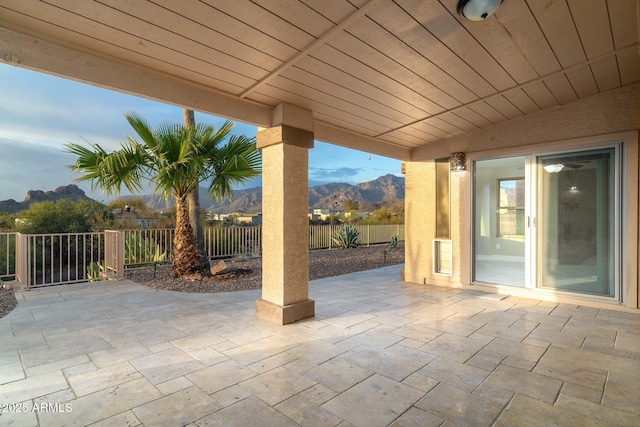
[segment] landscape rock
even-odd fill
[[[228,265],[224,262],[226,261],[221,260],[215,264],[210,267],[210,271],[212,275],[220,275],[228,273],[230,269]]]

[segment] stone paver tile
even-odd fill
[[[411,324],[422,326],[463,337],[467,337],[480,329],[485,324],[481,322],[476,322],[472,319],[466,320],[462,319],[450,320],[448,319],[440,320],[419,319]]]
[[[338,327],[331,325],[326,325],[325,327],[317,329],[313,329],[306,333],[317,339],[322,340],[326,342],[335,344],[340,342],[357,334],[358,332],[347,329]]]
[[[421,368],[436,357],[418,350],[400,347],[396,347],[382,350],[374,347],[360,346],[340,356],[340,358],[350,363],[379,374],[384,375],[397,381],[401,381]]]
[[[490,426],[506,405],[509,400],[501,396],[493,397],[492,393],[470,393],[447,384],[439,384],[418,402],[414,405],[418,408],[438,417],[446,420],[454,425],[483,426]]]
[[[528,371],[532,371],[535,366],[536,366],[536,362],[535,362],[517,357],[513,356],[507,356],[502,362],[502,364],[516,368]]]
[[[225,355],[232,358],[245,365],[249,365],[261,360],[286,351],[298,345],[298,344],[277,336],[269,336],[258,340],[235,347],[224,352]]]
[[[41,427],[76,426],[84,426],[104,420],[127,411],[133,408],[162,397],[161,393],[145,378],[141,378],[111,388],[102,390],[70,401],[71,411],[67,413],[63,412],[44,412],[39,414]]]
[[[226,341],[226,339],[220,336],[213,331],[207,331],[191,335],[171,341],[176,347],[188,352],[207,347]]]
[[[542,375],[515,368],[509,366],[501,365],[495,371],[491,373],[487,379],[488,384],[503,388],[552,404],[556,399],[563,384],[560,380]]]
[[[53,362],[38,366],[27,368],[25,372],[27,376],[35,376],[40,375],[54,371],[61,370],[88,363],[91,361],[87,355],[80,355],[74,357]]]
[[[398,335],[402,337],[408,338],[426,343],[436,338],[444,333],[444,332],[434,329],[429,328],[426,326],[422,326],[414,324],[408,324],[393,331],[393,334]]]
[[[563,426],[582,426],[587,427],[614,426],[637,426],[637,416],[617,411],[613,414],[603,409],[601,405],[593,405],[600,408],[601,412],[591,411],[582,407],[583,403],[579,404],[572,398],[561,395],[558,400],[558,405],[551,405],[527,396],[516,394],[507,407],[498,418],[494,427],[509,427],[513,426],[536,427],[541,425],[562,427]]]
[[[68,388],[68,384],[64,376],[61,371],[57,370],[52,372],[15,381],[10,383],[4,384],[0,387],[0,403],[17,403],[53,393]]]
[[[347,311],[334,316],[323,319],[323,322],[341,328],[348,328],[368,320],[375,318],[375,316],[370,314],[363,313],[359,313],[354,311]]]
[[[361,343],[353,342],[333,344],[320,340],[316,340],[300,344],[296,347],[289,350],[288,353],[296,355],[302,360],[312,362],[313,367],[314,366],[352,349],[360,345]],[[295,364],[300,362],[298,360],[292,363]]]
[[[234,385],[229,387],[210,395],[224,407],[234,404],[251,396],[249,392],[238,385]]]
[[[137,418],[146,426],[183,426],[212,413],[222,408],[222,406],[196,386],[193,386],[175,393],[134,408],[133,411]]]
[[[495,338],[476,334],[470,337],[462,337],[458,335],[445,333],[430,341],[419,349],[430,354],[454,360],[462,363],[468,360]]]
[[[209,426],[214,427],[223,426],[240,427],[249,426],[272,427],[293,427],[297,426],[296,424],[281,413],[277,411],[255,397],[251,396],[233,405],[224,408],[212,414],[202,418],[189,425],[189,427],[202,427]]]
[[[273,369],[290,363],[300,358],[295,355],[291,354],[287,352],[283,352],[248,365],[248,367],[258,373],[263,373]]]
[[[338,393],[342,392],[373,374],[374,373],[366,369],[362,368],[339,357],[336,357],[304,372],[304,376],[312,380],[325,386]]]
[[[377,330],[369,330],[356,335],[351,339],[371,347],[377,347],[383,349],[391,346],[404,339],[404,337],[385,331]]]
[[[163,324],[162,326],[154,326],[145,328],[145,330],[138,332],[134,334],[135,338],[142,344],[148,347],[152,352],[151,347],[158,344],[163,344],[164,346],[167,342],[181,338],[185,336],[185,332],[179,330],[167,324]]]
[[[489,371],[462,364],[450,359],[438,358],[433,361],[421,369],[428,377],[463,390],[471,392],[487,378]]]
[[[369,427],[386,426],[409,408],[423,396],[424,392],[400,383],[381,375],[376,374],[367,379],[325,403],[320,407],[337,415],[355,426]]]
[[[267,403],[272,406],[288,398],[301,391],[313,386],[315,382],[284,367],[280,367],[256,376],[239,383],[240,386]]]
[[[509,326],[511,329],[515,329],[530,332],[534,330],[539,324],[539,322],[524,319],[520,319],[515,322]]]
[[[620,409],[640,415],[640,372],[637,368],[635,371],[623,372],[609,372],[604,391],[603,404],[610,407]]]
[[[100,326],[96,328],[105,339],[111,343],[113,341],[125,337],[131,337],[136,335],[140,335],[146,332],[149,332],[149,330],[136,321],[130,320],[116,320],[111,322],[111,324],[104,326]],[[121,317],[126,319],[127,313],[123,313]]]
[[[47,336],[46,339],[49,346],[53,348],[62,348],[71,346],[76,347],[82,347],[92,345],[97,342],[102,342],[107,343],[102,336],[97,330],[89,328],[87,329],[80,330]],[[85,351],[85,353],[92,352],[91,351]]]
[[[205,347],[207,348],[202,348],[188,352],[191,356],[198,360],[206,366],[210,366],[215,364],[220,363],[229,359],[229,357],[217,350],[212,347]]]
[[[413,387],[426,393],[433,389],[433,388],[439,384],[439,381],[428,376],[428,372],[424,369],[419,370],[403,380],[402,383]]]
[[[110,388],[142,377],[142,374],[137,370],[128,362],[122,362],[122,363],[68,377],[68,381],[76,396],[80,397],[106,388]]]
[[[482,349],[464,363],[466,365],[467,365],[482,369],[486,371],[492,371],[504,360],[506,356],[501,354],[490,351],[488,350]]]
[[[598,404],[602,401],[603,391],[574,384],[565,381],[562,387],[561,393],[566,395],[575,397]]]
[[[36,332],[32,332],[24,334],[14,336],[12,335],[6,339],[2,340],[4,349],[16,349],[28,346],[37,345],[47,345],[46,340],[42,332],[39,330]]]
[[[523,315],[523,313],[515,311],[503,311],[500,309],[506,309],[510,307],[504,306],[497,311],[493,309],[488,309],[481,312],[472,317],[470,320],[475,321],[480,324],[489,324],[498,325],[506,327],[513,325],[516,321],[520,320]],[[478,300],[471,300],[471,303],[475,305]]]
[[[302,426],[334,427],[343,420],[330,412],[320,407],[318,403],[307,400],[299,394],[297,394],[273,407],[279,411],[299,425]]]
[[[422,410],[415,407],[412,407],[393,422],[389,427],[413,427],[417,426],[424,427],[438,427],[442,425],[445,420],[439,417]]]
[[[98,369],[93,362],[89,362],[80,365],[72,366],[68,368],[64,368],[62,371],[66,378],[67,377],[93,371]]]
[[[486,345],[485,349],[495,353],[502,354],[506,356],[512,356],[527,360],[534,362],[537,362],[545,352],[545,348],[528,344],[518,343],[500,338],[496,338]]]
[[[205,365],[188,354],[177,348],[173,348],[157,353],[131,360],[130,363],[155,385],[189,373],[205,367]]]
[[[513,328],[493,323],[487,323],[481,328],[477,332],[483,335],[491,336],[508,340],[518,342],[520,342],[529,335],[530,332],[525,330]]]
[[[100,367],[100,368],[137,358],[151,353],[148,348],[139,343],[135,339],[130,342],[124,343],[115,347],[88,354],[89,356],[96,366]]]
[[[317,384],[297,394],[306,400],[314,403],[320,405],[335,397],[338,393],[326,387],[321,384]]]
[[[98,338],[94,343],[85,343],[63,347],[58,346],[54,347],[38,346],[31,346],[21,349],[21,353],[24,367],[29,368],[35,367],[72,358],[108,348],[112,348],[110,344],[102,338]]]
[[[233,360],[229,360],[224,362],[202,369],[187,375],[186,378],[203,389],[206,393],[211,394],[237,384],[256,375],[257,373]]]
[[[620,350],[624,351],[628,351],[636,353],[640,353],[640,333],[638,333],[638,330],[634,331],[620,330],[615,343],[614,348]]]
[[[3,357],[0,364],[0,385],[8,383],[22,379],[26,377],[25,373],[22,366],[22,362],[18,354],[17,350],[14,350],[14,354],[10,356]]]
[[[263,330],[253,327],[247,327],[245,328],[231,331],[231,332],[220,334],[221,337],[238,345],[242,345],[262,339],[271,336],[272,334]]]
[[[409,318],[399,315],[388,313],[384,313],[386,314],[379,315],[375,317],[374,321],[378,323],[391,326],[400,327],[410,323],[416,319]]]
[[[635,414],[625,410],[621,410],[607,406],[606,403],[602,405],[578,398],[570,395],[560,394],[556,403],[557,407],[569,409],[580,413],[580,416],[590,420],[601,426],[637,426],[639,420],[638,415],[640,412],[636,406]]]
[[[193,386],[193,383],[184,377],[181,376],[156,385],[156,388],[161,391],[164,395],[169,395],[190,387]]]
[[[32,405],[28,402],[24,402],[24,406],[21,410],[14,407],[9,408],[5,411],[0,411],[0,425],[4,426],[27,427],[40,427],[40,425],[37,416],[37,412],[32,412]],[[5,402],[9,404],[14,402]]]
[[[637,370],[637,362],[631,360],[571,347],[551,346],[532,371],[534,372],[597,390],[603,390],[608,374],[607,370],[620,372],[624,374]]]
[[[135,414],[131,411],[127,411],[120,414],[115,415],[106,419],[90,425],[89,427],[111,427],[115,426],[122,427],[135,427],[142,426],[141,422],[136,418]]]

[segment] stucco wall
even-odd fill
[[[529,149],[534,150],[596,142],[599,136],[628,132],[632,135],[629,144],[633,158],[626,160],[626,202],[629,207],[625,215],[625,232],[635,236],[631,244],[624,248],[626,258],[624,268],[625,283],[633,283],[633,289],[625,291],[625,302],[627,306],[638,307],[638,228],[638,130],[640,126],[640,84],[635,84],[601,94],[563,106],[492,126],[474,133],[460,136],[414,150],[411,162],[406,162],[406,242],[405,281],[458,287],[471,284],[471,226],[472,218],[470,193],[472,182],[470,171],[451,173],[451,232],[454,254],[454,276],[434,275],[432,263],[432,242],[435,237],[435,222],[433,208],[435,185],[435,159],[449,156],[451,152],[459,151],[480,157],[484,154],[507,153],[525,153]]]

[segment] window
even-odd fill
[[[498,198],[497,221],[497,237],[506,238],[520,236],[524,237],[525,231],[525,181],[523,177],[518,178],[498,179]]]

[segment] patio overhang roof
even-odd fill
[[[457,0],[421,0],[249,1],[131,1],[5,0],[0,6],[0,58],[7,63],[93,84],[265,127],[272,126],[273,109],[284,102],[312,111],[314,139],[395,158],[411,160],[412,150],[614,89],[640,80],[640,54],[637,0],[545,1],[506,0],[487,21],[471,22],[456,13]]]

